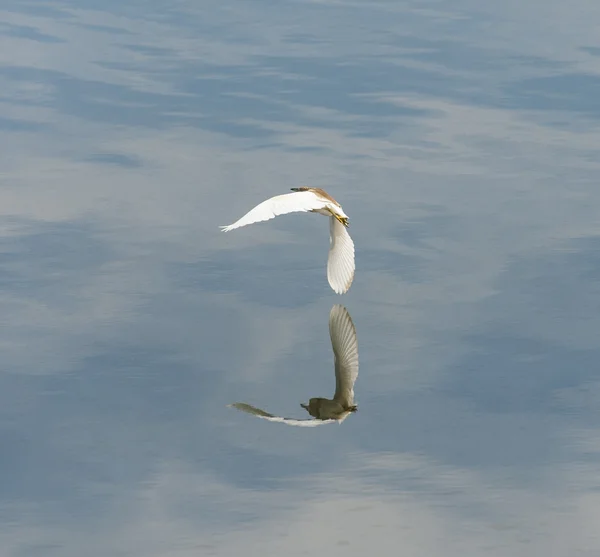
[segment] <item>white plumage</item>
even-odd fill
[[[355,255],[354,244],[346,229],[348,225],[348,217],[344,212],[340,204],[323,190],[319,188],[304,188],[292,188],[293,193],[275,196],[262,202],[247,213],[237,221],[230,225],[220,227],[223,231],[227,232],[246,225],[272,219],[280,215],[295,212],[315,212],[330,217],[330,245],[327,266],[327,278],[332,289],[339,294],[347,292],[353,281],[355,269]]]
[[[350,408],[354,406],[354,385],[358,376],[359,364],[357,335],[354,325],[347,309],[340,305],[335,305],[330,312],[329,323],[329,328],[334,358],[336,385],[334,400],[343,408]]]
[[[226,232],[234,229],[254,223],[273,219],[277,216],[294,212],[308,212],[326,208],[327,204],[326,200],[320,198],[310,191],[301,191],[288,194],[278,195],[264,201],[252,209],[236,222],[228,226],[222,226],[221,229]]]
[[[306,427],[311,427],[331,423],[340,423],[346,419],[349,414],[357,410],[354,400],[354,385],[358,375],[359,365],[357,337],[355,327],[346,308],[340,305],[334,305],[330,311],[329,322],[329,329],[334,358],[336,385],[333,399],[319,398],[311,398],[308,404],[301,404],[313,418],[309,419],[296,419],[276,416],[246,403],[234,403],[229,406],[270,421],[283,423],[287,425]]]
[[[246,403],[234,403],[229,405],[229,406],[263,419],[273,422],[283,423],[287,425],[302,427],[313,427],[328,423],[335,423],[337,420],[303,419],[295,419],[276,416],[256,407],[253,406]]]
[[[351,285],[354,277],[355,269],[355,257],[354,244],[344,225],[339,222],[335,217],[330,217],[330,245],[327,264],[327,275],[328,281],[331,287],[336,293],[341,294],[347,292]]]

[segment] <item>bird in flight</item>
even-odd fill
[[[237,221],[230,225],[219,227],[225,232],[254,223],[269,220],[280,215],[295,212],[315,212],[330,217],[330,245],[327,266],[327,278],[332,289],[338,294],[342,294],[348,291],[353,281],[355,269],[355,255],[354,244],[347,230],[349,219],[338,202],[323,190],[319,188],[300,187],[291,189],[293,193],[278,195],[264,201],[252,209]]]
[[[356,329],[346,308],[340,305],[334,305],[330,311],[329,322],[329,329],[334,358],[336,386],[333,399],[321,398],[311,398],[307,404],[300,404],[313,417],[309,419],[295,419],[276,416],[246,403],[234,403],[229,406],[264,419],[289,425],[305,427],[312,427],[330,423],[342,423],[350,413],[356,412],[357,408],[354,399],[354,387],[358,374],[359,362]]]

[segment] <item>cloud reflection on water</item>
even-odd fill
[[[195,3],[159,4],[63,2],[47,5],[5,2],[0,33],[0,265],[0,309],[5,327],[0,385],[0,438],[4,483],[0,491],[3,549],[9,555],[204,554],[301,554],[318,546],[345,557],[378,548],[416,554],[537,556],[598,553],[595,457],[598,451],[596,307],[598,215],[598,107],[597,4],[587,0],[501,4],[459,3],[309,2],[255,3],[237,2],[208,9]],[[232,399],[278,400],[283,408],[331,386],[321,367],[331,351],[320,325],[328,291],[320,269],[305,268],[322,231],[295,227],[294,219],[274,223],[279,236],[256,229],[228,244],[218,233],[224,214],[243,212],[254,199],[306,183],[338,191],[351,215],[360,269],[347,302],[361,324],[361,365],[370,380],[361,383],[361,416],[337,428],[319,428],[309,437],[240,418],[223,407]],[[243,251],[251,245],[256,262],[247,284],[236,287],[232,279]],[[290,291],[285,276],[293,263],[305,269],[306,284]],[[294,241],[293,259],[284,248]]]

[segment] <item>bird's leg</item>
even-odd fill
[[[327,208],[331,215],[337,219],[340,223],[346,227],[350,226],[349,225],[348,218],[339,216],[338,214],[333,212],[330,208]]]

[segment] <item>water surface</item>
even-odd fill
[[[355,1],[106,2],[5,0],[0,6],[0,344],[0,555],[5,556],[326,555],[499,556],[598,555],[600,395],[600,188],[600,41],[596,30],[600,7],[590,0],[488,4],[468,0],[427,2]],[[291,215],[225,234],[218,231],[264,199],[306,184],[324,188],[344,205],[356,246],[357,274],[349,294],[336,296],[325,280],[328,222],[318,215]],[[240,400],[278,415],[305,418],[300,402],[333,394],[333,359],[326,320],[334,303],[342,303],[351,314],[358,334],[360,372],[355,388],[358,411],[341,424],[301,429],[253,418],[226,405]]]

